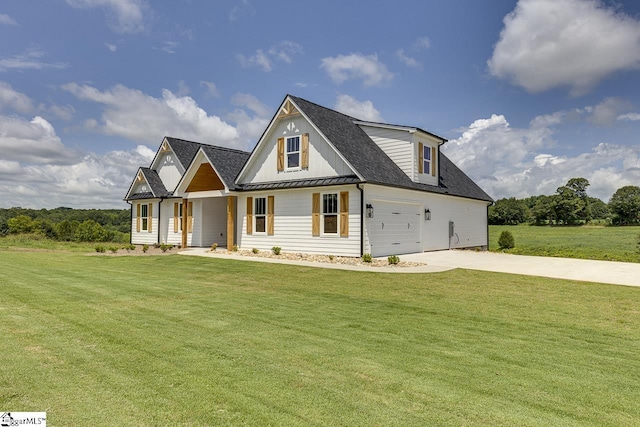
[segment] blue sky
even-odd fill
[[[640,184],[640,3],[632,1],[560,0],[462,0],[443,2],[326,0],[322,2],[235,0],[214,1],[76,0],[3,0],[0,9],[0,206],[101,208],[126,207],[123,198],[139,166],[148,166],[164,135],[251,150],[286,94],[290,93],[362,119],[421,127],[448,139],[442,150],[495,198],[551,194],[573,176],[590,180],[589,194],[607,201],[618,187]]]

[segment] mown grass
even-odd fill
[[[490,240],[490,250],[498,251],[498,239],[502,230],[509,230],[515,238],[515,248],[505,251],[515,254],[574,258],[634,262],[640,262],[640,254],[638,250],[638,237],[640,233],[640,227],[635,226],[623,227],[596,227],[588,226],[576,227],[520,225],[516,226],[490,226],[489,230]]]
[[[0,406],[3,410],[46,411],[51,425],[408,425],[629,426],[640,424],[640,289],[461,270],[425,275],[363,273],[173,255],[158,257],[106,257],[56,252],[20,252],[0,250],[0,335],[4,339],[0,356]]]

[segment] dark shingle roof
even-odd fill
[[[162,198],[170,196],[172,193],[167,191],[162,181],[157,172],[149,168],[141,167],[139,170],[143,175],[151,191],[129,194],[126,200],[134,200],[154,198]],[[132,184],[132,189],[134,184]]]
[[[440,181],[438,186],[424,184],[413,182],[356,123],[357,119],[297,97],[289,95],[293,101],[339,151],[365,182],[383,185],[413,189],[442,194],[446,194],[492,202],[492,198],[447,158],[444,154],[440,153]]]
[[[250,153],[244,151],[209,145],[201,145],[202,150],[213,165],[223,183],[231,190],[237,189],[234,181],[248,158]]]
[[[362,182],[356,175],[348,175],[350,176],[332,177],[284,181],[270,182],[266,183],[244,184],[241,189],[247,191],[256,190],[266,190],[291,188],[316,187],[334,185],[354,184],[357,183]]]
[[[199,148],[204,145],[200,143],[171,137],[165,137],[165,138],[171,147],[180,162],[185,169],[188,167],[195,156]]]

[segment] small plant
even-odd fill
[[[280,255],[281,249],[281,248],[277,246],[273,246],[271,250],[274,255]]]
[[[231,251],[233,252],[237,252],[238,250],[238,245],[236,244],[232,246]]]
[[[330,261],[333,261],[335,257],[334,255],[329,255],[328,257]]]
[[[216,251],[216,250],[218,246],[218,244],[217,243],[213,243],[211,246],[211,251]]]
[[[102,245],[96,245],[95,247],[95,251],[98,253],[104,253],[106,252],[106,248]]]
[[[153,245],[155,249],[157,249],[161,247],[161,244],[157,243],[156,243]]]
[[[362,261],[366,263],[371,263],[372,261],[372,255],[369,253],[364,253],[362,257]]]
[[[500,235],[498,241],[499,248],[503,250],[508,249],[514,248],[515,246],[515,240],[511,232],[507,230],[504,230]]]
[[[388,257],[388,264],[391,265],[396,265],[400,262],[400,258],[399,257],[395,255],[392,255]]]
[[[125,246],[125,248],[128,252],[136,249],[136,246],[133,244],[129,244]]]
[[[260,251],[256,248],[252,248],[252,253],[254,254],[258,254],[259,252]]]
[[[142,249],[145,254],[148,251],[149,247],[149,245],[147,244],[143,244]]]
[[[115,246],[110,246],[109,248],[109,252],[110,251],[115,254],[119,249],[119,247]]]
[[[174,246],[172,245],[163,243],[160,245],[160,249],[161,249],[163,253],[169,250]]]

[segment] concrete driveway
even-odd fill
[[[516,255],[491,252],[479,252],[459,250],[447,250],[441,251],[401,255],[402,260],[426,263],[431,266],[458,268],[556,278],[632,286],[640,286],[640,263],[631,263],[560,258]]]

